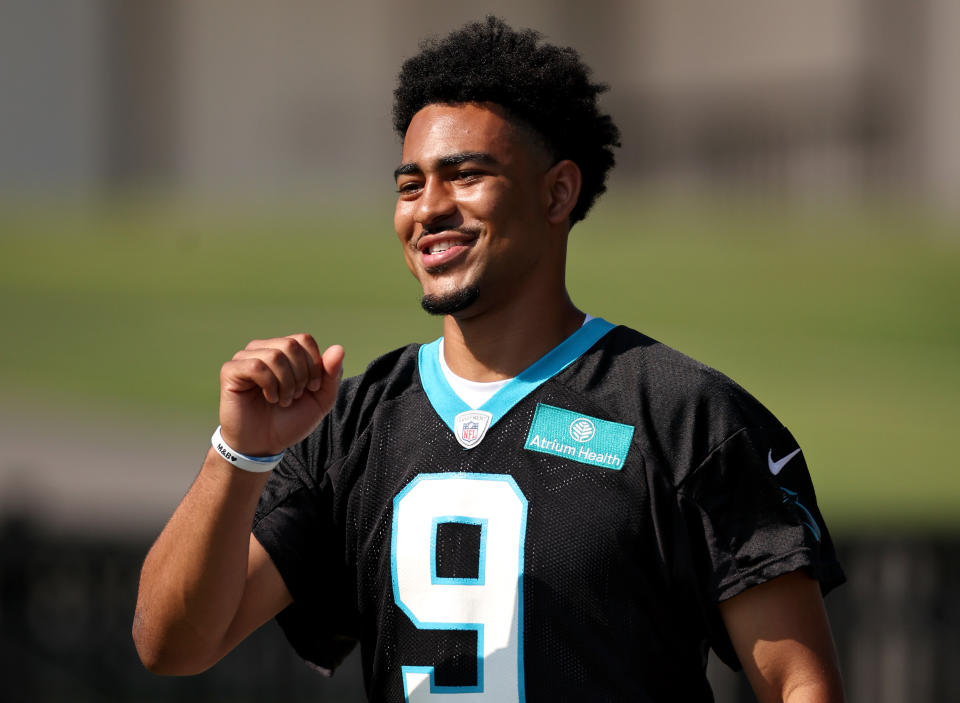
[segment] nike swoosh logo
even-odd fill
[[[772,450],[768,451],[768,467],[770,471],[774,476],[778,475],[787,463],[795,456],[800,453],[801,449],[799,448],[775,462],[772,460]]]

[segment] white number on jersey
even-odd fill
[[[419,475],[394,498],[391,553],[392,576],[395,602],[419,629],[474,630],[477,634],[477,682],[470,686],[436,686],[433,666],[401,666],[406,701],[411,703],[448,701],[459,703],[523,701],[523,588],[523,550],[528,502],[510,475],[444,473]],[[482,526],[478,578],[465,579],[439,578],[436,574],[436,533],[439,523],[456,522]]]

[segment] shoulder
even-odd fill
[[[729,415],[730,422],[780,425],[770,412],[745,389],[724,373],[646,335],[624,326],[618,326],[605,336],[585,357],[585,363],[593,366],[593,372],[602,378],[601,384],[619,393],[628,403],[631,399],[643,403],[668,416],[710,413],[714,421],[720,420],[716,413]]]
[[[389,352],[377,358],[370,363],[362,374],[344,379],[341,384],[337,399],[331,414],[335,416],[344,416],[356,411],[355,406],[365,406],[398,396],[410,390],[416,384],[418,344],[410,344]]]
[[[649,454],[672,458],[671,462],[682,475],[690,470],[727,439],[747,428],[781,429],[782,425],[768,409],[744,388],[725,374],[629,327],[617,326],[583,357],[578,376],[600,403],[633,420],[639,431],[639,440]]]

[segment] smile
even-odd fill
[[[438,273],[461,260],[465,257],[474,240],[469,240],[465,242],[451,241],[437,242],[424,250],[422,256],[422,263],[427,272]]]
[[[416,243],[416,248],[420,251],[423,265],[426,270],[444,268],[454,263],[464,256],[476,241],[479,233],[452,231],[423,235]]]
[[[438,242],[431,244],[427,250],[427,254],[435,254],[443,252],[457,245],[460,242],[448,241]]]

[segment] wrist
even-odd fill
[[[221,426],[218,426],[211,437],[211,444],[213,448],[222,458],[235,467],[248,472],[261,473],[270,471],[278,465],[285,454],[285,450],[278,454],[263,456],[255,456],[242,453],[230,446],[223,437],[221,433]]]

